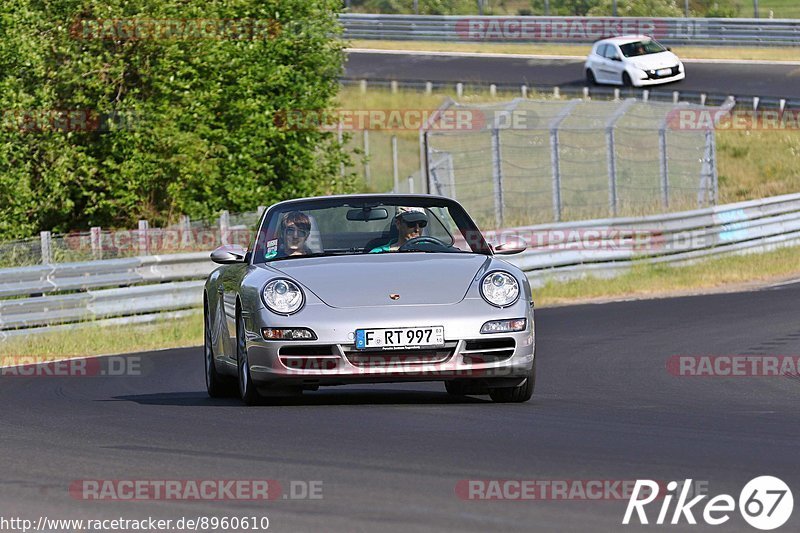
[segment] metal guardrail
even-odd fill
[[[562,280],[588,276],[607,277],[617,275],[642,262],[682,265],[711,256],[769,250],[781,246],[800,245],[800,193],[682,212],[651,216],[603,219],[511,228],[486,233],[487,239],[498,243],[513,237],[528,238],[531,246],[526,252],[506,258],[526,272],[535,287],[551,279]],[[91,320],[122,322],[141,322],[159,313],[177,317],[183,311],[201,306],[203,280],[214,267],[207,252],[28,267],[0,270],[0,327],[0,337],[49,330],[48,326]]]
[[[676,18],[581,17],[499,16],[430,16],[363,14],[345,14],[340,16],[345,38],[372,40],[413,40],[479,42],[526,42],[589,43],[605,37],[629,34],[644,34],[652,36],[666,44],[682,44],[720,46],[800,46],[800,20],[788,19]]]

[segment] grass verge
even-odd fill
[[[72,357],[137,352],[187,346],[200,346],[203,341],[202,311],[198,311],[190,316],[140,325],[111,325],[89,324],[76,328],[57,332],[13,337],[0,342],[0,366],[17,364],[20,358],[33,358],[44,361]]]
[[[611,279],[588,278],[564,282],[549,281],[545,286],[533,289],[535,303],[541,307],[619,298],[656,297],[704,292],[743,290],[771,282],[777,282],[800,277],[800,246],[782,248],[768,252],[715,258],[702,261],[692,265],[679,267],[643,263],[634,266],[629,272]]]
[[[383,50],[399,50],[478,53],[572,56],[584,57],[589,53],[590,44],[548,44],[526,43],[489,43],[417,41],[354,40],[349,43],[349,47]],[[800,61],[800,50],[794,47],[770,47],[766,48],[744,47],[715,47],[671,46],[672,50],[682,59],[710,59],[785,61]]]

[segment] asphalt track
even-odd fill
[[[750,292],[551,308],[537,311],[538,382],[533,401],[523,404],[494,404],[481,397],[453,400],[439,383],[328,388],[289,402],[248,408],[233,399],[211,400],[204,392],[201,348],[143,354],[143,375],[126,377],[0,377],[2,475],[0,479],[0,517],[125,518],[267,515],[275,531],[583,531],[653,530],[653,526],[620,526],[626,501],[469,501],[456,497],[456,483],[466,479],[613,480],[648,478],[666,481],[690,478],[707,482],[710,493],[738,495],[745,483],[758,475],[776,475],[793,487],[796,504],[800,498],[800,380],[788,377],[679,377],[665,370],[669,356],[711,354],[800,354],[800,285]],[[138,502],[85,501],[71,497],[67,487],[77,479],[253,479],[279,479],[285,488],[291,480],[322,480],[322,500]],[[725,526],[666,526],[666,530],[753,531],[735,511]],[[780,531],[800,530],[799,510]]]
[[[439,82],[475,82],[509,84],[526,84],[539,87],[553,87],[585,86],[585,79],[582,60],[566,59],[538,59],[487,57],[451,57],[442,55],[392,54],[365,52],[349,52],[345,75],[349,78],[412,80]],[[687,79],[678,82],[651,87],[652,90],[694,91],[725,95],[729,94],[791,99],[800,99],[800,65],[784,64],[733,63],[727,62],[686,62]],[[786,60],[800,61],[800,53],[787,53]]]

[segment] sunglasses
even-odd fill
[[[309,230],[304,229],[291,226],[284,228],[284,234],[291,234],[295,236],[306,237],[309,235]]]
[[[425,221],[415,221],[409,222],[403,221],[403,222],[407,227],[412,228],[417,228],[415,227],[423,228],[427,226],[427,222]]]

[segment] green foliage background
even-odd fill
[[[26,237],[44,229],[61,232],[93,226],[132,227],[142,217],[158,225],[185,213],[193,217],[211,216],[220,210],[245,211],[289,197],[344,192],[355,187],[351,176],[342,179],[338,168],[344,157],[333,133],[316,131],[286,131],[274,118],[292,110],[329,110],[336,95],[343,62],[342,42],[333,37],[339,29],[336,20],[341,0],[82,0],[4,0],[0,16],[0,112],[4,113],[0,136],[0,238]],[[79,39],[70,33],[70,26],[80,19],[138,18],[145,19],[272,19],[281,25],[275,38],[246,40],[216,39]],[[14,110],[72,110],[77,109],[128,116],[127,124],[110,123],[106,132],[21,131],[8,120]]]

